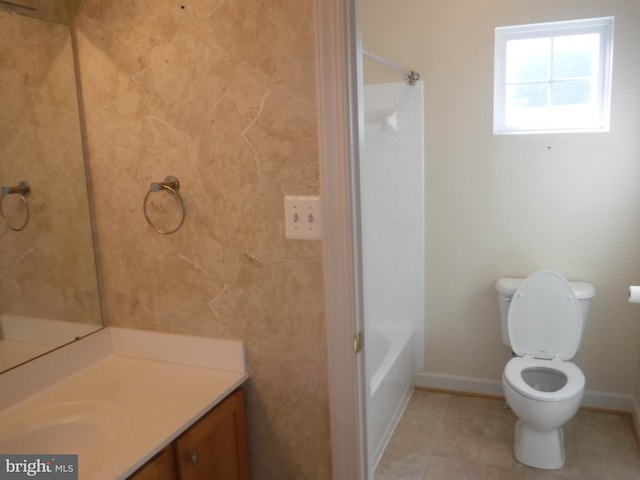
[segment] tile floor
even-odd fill
[[[533,469],[519,464],[513,456],[513,433],[516,417],[501,400],[458,395],[416,389],[375,472],[375,480],[541,480],[545,479],[584,480],[640,480],[640,453],[629,415],[581,410],[565,427],[566,464],[563,469],[553,471]]]

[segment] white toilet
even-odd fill
[[[515,456],[520,463],[540,469],[560,469],[564,464],[565,458],[562,425],[572,418],[578,410],[584,392],[585,378],[580,369],[569,361],[580,348],[590,303],[596,291],[591,284],[583,282],[568,282],[560,274],[550,271],[539,271],[524,278],[502,278],[495,284],[499,294],[503,342],[511,347],[516,356],[506,364],[503,374],[503,389],[507,403],[519,419],[515,428]]]

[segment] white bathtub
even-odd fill
[[[412,339],[413,331],[407,328],[395,327],[376,327],[366,329],[365,345],[367,381],[369,396],[367,404],[368,411],[367,416],[368,448],[370,471],[373,472],[409,400],[413,389],[412,378],[414,369]]]

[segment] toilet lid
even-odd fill
[[[564,360],[570,359],[575,355],[580,343],[583,325],[581,308],[569,283],[559,273],[548,271],[540,271],[530,275],[524,280],[511,299],[508,315],[508,331],[511,347],[518,356],[529,354],[535,358],[550,359],[557,357]]]

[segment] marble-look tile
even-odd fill
[[[407,407],[407,411],[414,409],[418,411],[426,410],[430,410],[443,413],[447,407],[453,395],[445,392],[439,392],[435,391],[433,392],[416,389],[413,394]]]
[[[390,448],[405,449],[427,454],[431,453],[436,442],[441,443],[445,437],[443,436],[444,418],[440,413],[428,411],[422,412],[411,412],[407,411],[397,426],[393,436],[389,443]]]
[[[421,480],[427,467],[427,456],[419,453],[408,450],[389,448],[380,460],[374,476],[375,480]]]
[[[81,72],[84,86],[90,159],[95,183],[97,225],[104,267],[106,308],[109,324],[246,340],[251,372],[247,398],[252,479],[293,478],[327,479],[331,476],[322,260],[321,242],[297,242],[284,239],[283,195],[319,193],[315,77],[315,50],[313,5],[290,0],[272,2],[212,0],[178,2],[142,0],[122,2],[82,0],[77,21]],[[145,223],[141,205],[150,183],[169,175],[179,177],[186,213],[182,229],[171,235],[160,235]],[[167,199],[153,197],[151,211],[155,221],[171,224],[176,215]]]
[[[453,414],[448,414],[443,417],[442,429],[431,450],[432,455],[450,458],[455,458],[466,461],[477,461],[481,453],[483,431],[486,424],[487,420],[479,417],[466,417]]]
[[[640,466],[637,460],[625,460],[610,458],[599,458],[587,457],[582,459],[583,469],[582,480],[600,480],[604,479],[627,480],[637,480],[640,476]]]
[[[474,480],[476,477],[476,472],[477,466],[476,462],[470,461],[432,456],[428,458],[425,472],[422,480]]]
[[[575,448],[566,448],[565,453],[565,464],[562,469],[553,470],[529,469],[529,480],[562,480],[576,480],[583,479],[583,463],[579,454]]]
[[[505,467],[501,466],[487,465],[479,464],[474,479],[477,480],[528,480],[528,473],[526,469]]]
[[[513,468],[517,468],[521,467],[514,457],[514,433],[513,424],[499,423],[497,424],[490,424],[485,427],[482,438],[480,454],[478,460],[482,464]]]
[[[460,395],[453,395],[450,400],[447,406],[447,413],[453,415],[458,415],[468,417],[474,417],[486,419],[491,415],[493,411],[504,411],[504,403],[503,401],[490,398],[476,397]]]

